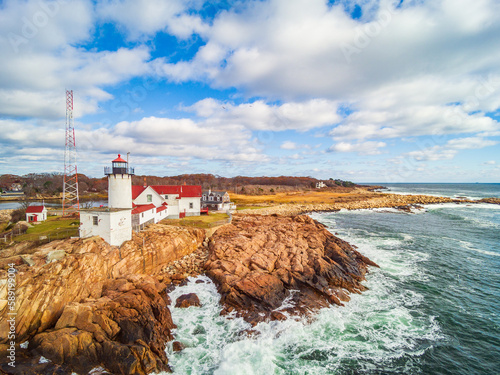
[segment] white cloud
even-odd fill
[[[167,1],[157,0],[108,0],[97,3],[97,13],[102,20],[116,22],[126,30],[129,38],[134,40],[153,35],[160,31],[167,31],[173,35],[182,38],[189,38],[193,33],[204,34],[207,30],[208,26],[203,23],[200,17],[185,13],[196,6],[197,1],[191,1],[171,0]]]
[[[290,102],[280,105],[270,105],[261,100],[250,103],[245,103],[237,105],[227,102],[222,102],[211,98],[207,98],[198,102],[191,106],[182,109],[189,111],[193,111],[200,117],[207,118],[213,124],[220,123],[218,124],[231,123],[240,124],[251,130],[269,130],[273,131],[294,130],[304,131],[319,127],[328,126],[337,123],[342,117],[337,113],[338,107],[337,103],[322,99],[315,99],[302,102]]]
[[[284,141],[280,147],[281,149],[290,150],[294,150],[298,148],[297,144],[293,142],[289,141]]]
[[[375,155],[383,153],[380,149],[386,147],[386,143],[382,142],[368,141],[366,142],[362,142],[353,144],[348,142],[340,142],[333,145],[327,150],[330,152],[341,152],[339,153],[348,152],[354,152],[358,153],[362,155]]]
[[[437,145],[419,150],[409,152],[403,155],[413,158],[418,161],[424,161],[428,160],[432,161],[441,160],[450,160],[454,158],[460,150],[473,149],[479,149],[496,145],[498,142],[496,141],[485,139],[481,137],[469,137],[465,138],[459,138],[450,140],[444,146]]]
[[[52,119],[64,117],[65,100],[64,88],[73,89],[79,102],[75,109],[75,117],[97,111],[99,101],[109,100],[112,96],[103,90],[104,86],[113,85],[147,73],[150,69],[146,62],[150,59],[149,48],[141,46],[129,49],[121,48],[114,51],[99,51],[76,47],[90,40],[92,31],[95,26],[95,17],[92,3],[87,1],[40,1],[31,0],[22,2],[8,1],[3,4],[0,14],[0,63],[2,67],[0,71],[0,117],[30,117]]]
[[[256,143],[252,138],[252,134],[241,125],[227,124],[214,126],[205,121],[196,122],[190,119],[175,119],[151,117],[147,117],[137,121],[122,121],[112,128],[105,128],[87,129],[77,126],[76,136],[79,154],[84,155],[89,154],[132,151],[135,156],[166,157],[181,157],[240,162],[247,162],[256,161],[263,162],[267,160],[267,156],[262,154]],[[64,147],[64,125],[56,122],[46,122],[34,123],[30,121],[0,120],[0,144],[8,144],[12,149],[3,148],[0,153],[0,157],[9,158],[19,156],[41,159],[47,157],[46,153],[40,153],[36,150],[55,150],[51,157],[57,157],[62,161],[62,151]],[[26,151],[32,148],[32,152]]]
[[[302,101],[306,98],[327,100],[345,103],[353,112],[330,134],[336,140],[373,139],[432,134],[449,134],[499,130],[499,123],[484,114],[500,109],[500,38],[500,3],[493,0],[483,0],[476,2],[461,0],[459,5],[450,0],[431,2],[405,2],[396,8],[391,1],[368,1],[359,3],[363,9],[363,19],[353,20],[344,10],[344,3],[327,6],[323,0],[302,0],[291,2],[283,0],[242,3],[234,10],[220,13],[204,36],[207,42],[192,59],[172,63],[165,59],[157,59],[154,64],[157,73],[174,81],[199,80],[208,82],[214,87],[237,87],[252,96],[260,96],[287,101]],[[353,45],[358,51],[347,58],[342,49],[346,45]]]
[[[446,147],[457,150],[464,149],[477,149],[496,145],[498,142],[486,139],[479,137],[468,137],[466,138],[459,138],[448,141]]]

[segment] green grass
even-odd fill
[[[67,238],[74,236],[78,236],[79,224],[79,219],[75,218],[50,217],[50,215],[47,220],[34,225],[27,230],[26,234],[15,237],[13,237],[13,241],[17,242],[26,241],[34,241],[38,240],[40,236],[44,236],[51,240]]]
[[[181,226],[191,227],[205,229],[210,228],[218,224],[222,224],[222,222],[227,220],[230,217],[224,213],[209,213],[208,215],[194,216],[190,216],[180,219],[164,219],[161,223],[163,224]]]

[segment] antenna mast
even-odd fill
[[[69,215],[80,210],[79,201],[76,156],[76,143],[73,119],[73,90],[66,90],[66,130],[65,143],[64,166],[63,198],[62,202],[63,216]]]

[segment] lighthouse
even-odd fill
[[[132,209],[132,176],[134,172],[133,168],[130,168],[127,161],[121,158],[119,153],[118,157],[112,161],[112,168],[105,167],[104,172],[108,177],[108,208],[125,209]]]
[[[113,246],[120,246],[125,242],[132,239],[132,176],[134,172],[133,168],[129,167],[128,161],[122,159],[120,153],[117,158],[112,161],[112,167],[104,167],[104,172],[108,177],[108,207],[94,208],[84,211],[80,211],[80,237],[85,238],[95,236],[100,236],[108,243]]]

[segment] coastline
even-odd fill
[[[19,335],[20,340],[29,340],[28,352],[19,349],[19,353],[26,353],[26,359],[19,362],[28,368],[33,368],[41,353],[62,371],[69,373],[75,368],[86,370],[105,359],[111,347],[116,358],[106,360],[106,367],[134,373],[147,373],[151,370],[169,370],[169,358],[163,357],[164,345],[178,339],[171,332],[175,327],[169,315],[176,301],[165,300],[165,293],[187,282],[186,277],[206,274],[217,285],[224,314],[236,313],[253,325],[261,321],[282,320],[294,315],[307,316],[323,306],[349,304],[349,294],[358,294],[366,288],[361,284],[368,266],[377,266],[352,246],[327,232],[324,225],[300,214],[315,212],[385,208],[394,208],[407,212],[422,205],[447,203],[466,204],[486,203],[499,204],[499,198],[472,200],[422,195],[406,195],[368,192],[360,189],[331,203],[288,203],[257,209],[242,210],[234,215],[234,223],[225,225],[212,233],[204,233],[162,225],[155,225],[138,235],[120,250],[105,246],[98,239],[57,241],[35,249],[23,249],[21,244],[3,262],[15,263],[24,279],[18,291],[20,304],[25,307],[31,299],[58,302],[57,308],[38,318],[36,311],[27,309],[22,317],[24,324]],[[154,322],[155,328],[147,330],[154,335],[145,337],[143,322],[133,317],[147,313],[149,304],[166,313],[156,318],[154,314],[147,318]],[[301,290],[305,298],[294,301],[297,307],[279,312],[275,311],[289,295],[290,290]],[[54,299],[59,289],[49,286],[56,279],[59,284],[69,280],[75,290],[73,294]],[[143,296],[129,314],[117,313],[116,305],[131,303],[137,294]],[[97,359],[91,351],[80,350],[80,341],[73,341],[74,336],[83,337],[96,348]],[[85,363],[65,355],[64,343],[71,339],[71,346],[81,358],[88,358]],[[79,279],[70,275],[86,275],[93,278],[88,288],[73,281]],[[137,348],[147,353],[147,357],[155,360],[150,363],[137,353]],[[106,261],[97,261],[97,253],[107,253]],[[171,236],[179,236],[179,230],[183,232],[183,240],[179,242]],[[116,334],[118,328],[127,334],[126,338]],[[37,288],[27,288],[35,278]],[[119,363],[121,358],[127,358],[127,365]],[[41,366],[36,370],[42,373],[48,368]],[[105,314],[111,321],[98,320]],[[91,264],[83,261],[89,257],[95,261]],[[167,241],[174,247],[167,252]],[[70,272],[66,269],[69,264],[74,265]]]
[[[334,203],[286,203],[274,206],[257,209],[247,209],[239,211],[237,213],[246,214],[271,215],[276,214],[288,216],[308,213],[311,212],[325,212],[338,211],[342,209],[350,210],[382,208],[399,208],[407,211],[412,206],[417,206],[431,204],[452,203],[463,204],[490,203],[485,200],[478,201],[466,199],[455,199],[447,197],[424,195],[418,195],[382,193],[365,191],[361,190],[359,194],[354,194],[334,200]],[[500,203],[493,201],[491,203]]]

